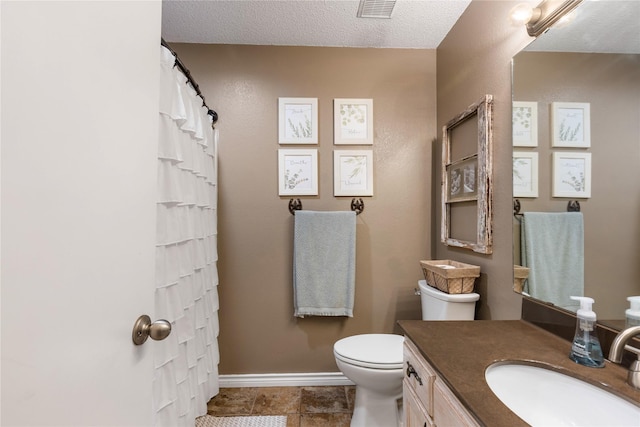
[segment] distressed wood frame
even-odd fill
[[[442,157],[442,204],[441,227],[441,240],[445,245],[469,249],[482,254],[492,254],[492,191],[492,117],[493,99],[492,95],[486,95],[481,99],[470,106],[443,126]],[[449,196],[451,186],[449,170],[452,164],[458,163],[465,159],[451,159],[451,146],[457,142],[452,140],[452,130],[461,124],[477,116],[477,153],[471,157],[477,157],[476,185],[477,197],[471,198],[473,202],[477,203],[477,234],[475,242],[462,240],[452,237],[451,222],[451,205],[460,201]]]

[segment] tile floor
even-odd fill
[[[214,416],[271,415],[287,415],[287,427],[349,427],[355,396],[355,386],[315,386],[313,387],[285,387],[221,388],[220,393],[208,402],[208,414]]]

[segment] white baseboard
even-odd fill
[[[324,373],[294,373],[272,374],[242,374],[220,375],[219,380],[220,387],[229,388],[252,387],[272,387],[295,386],[325,386],[348,385],[353,385],[355,384],[351,381],[340,372],[328,372]]]

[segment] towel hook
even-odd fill
[[[295,215],[295,211],[298,210],[302,210],[302,204],[300,199],[299,198],[297,199],[290,199],[289,204],[289,212],[293,215]]]
[[[360,198],[356,200],[356,198],[353,198],[351,202],[351,210],[357,213],[355,214],[358,215],[364,211],[364,203],[362,198]]]
[[[570,200],[568,203],[567,207],[567,211],[570,212],[580,212],[581,210],[580,204],[579,201],[575,200]]]
[[[514,199],[513,202],[513,214],[514,216],[523,215],[520,213],[521,207],[521,201],[520,203],[519,199]]]

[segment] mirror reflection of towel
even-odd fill
[[[310,315],[319,316],[344,316],[353,317],[353,309],[355,289],[355,264],[356,226],[355,211],[323,212],[298,210],[295,214],[293,274],[294,302],[294,316],[301,317]]]
[[[576,311],[579,305],[568,297],[573,296],[584,296],[584,230],[582,213],[578,212],[547,213],[533,212],[526,212],[522,218],[521,231],[521,257],[522,265],[530,268],[525,291],[533,297],[545,301],[551,302],[558,306],[569,310]]]

